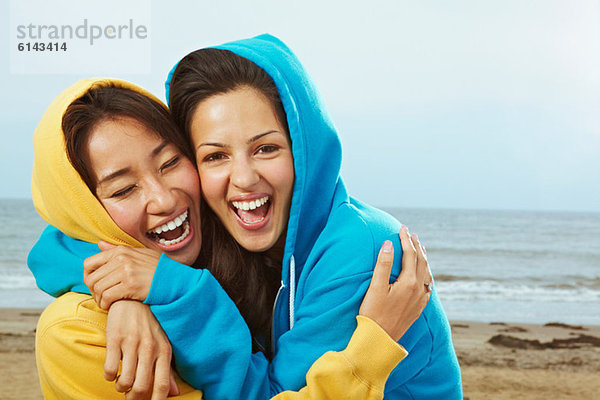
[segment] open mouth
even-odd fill
[[[267,215],[270,208],[271,202],[269,195],[255,200],[247,201],[231,201],[232,208],[235,213],[243,223],[251,225],[261,223]]]
[[[189,211],[187,209],[186,211],[172,220],[147,232],[146,235],[152,240],[166,246],[174,245],[185,239],[190,234],[190,228],[188,218]]]

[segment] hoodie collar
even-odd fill
[[[293,52],[281,41],[273,36],[264,34],[253,38],[231,42],[215,47],[231,51],[250,60],[262,68],[269,74],[276,84],[285,110],[292,143],[295,173],[295,180],[288,224],[283,266],[290,266],[291,256],[295,257],[296,274],[300,273],[303,265],[317,238],[325,226],[330,213],[337,187],[342,184],[339,176],[341,165],[341,143],[321,97],[311,78]],[[282,272],[283,283],[287,285],[290,280],[288,267],[283,267]],[[166,84],[168,98],[169,83],[175,67],[169,73]]]
[[[143,89],[128,82],[114,79],[85,79],[77,82],[58,95],[46,110],[34,133],[33,139],[34,161],[31,187],[33,203],[40,216],[48,223],[54,226],[70,237],[80,240],[96,243],[101,239],[114,244],[124,244],[136,247],[143,247],[140,243],[117,226],[71,164],[67,155],[62,124],[63,115],[72,102],[86,93],[90,88],[109,84],[134,90],[159,102],[153,95]]]

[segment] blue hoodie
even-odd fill
[[[387,239],[392,240],[397,251],[393,270],[393,280],[399,274],[401,254],[397,233],[401,226],[393,217],[350,197],[339,174],[341,165],[341,146],[336,130],[312,81],[296,57],[284,43],[268,34],[219,46],[252,61],[264,69],[275,81],[287,115],[294,159],[295,180],[282,267],[282,285],[274,305],[273,326],[274,359],[270,362],[260,353],[253,354],[251,334],[234,305],[207,270],[186,267],[163,256],[157,268],[147,301],[172,343],[173,352],[180,375],[195,387],[203,390],[207,399],[266,399],[283,390],[297,390],[305,385],[305,374],[316,359],[328,350],[343,350],[356,326],[355,318],[369,283],[381,243]],[[385,398],[412,399],[462,399],[462,388],[459,367],[451,340],[449,325],[435,290],[424,312],[399,341],[410,354],[393,372],[386,383]],[[87,291],[81,284],[82,259],[97,252],[96,246],[65,237],[53,228],[48,228],[30,254],[28,262],[40,288],[55,295],[68,290]],[[50,258],[66,274],[59,277],[55,268],[48,268]]]

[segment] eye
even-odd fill
[[[226,158],[226,155],[223,153],[213,153],[204,157],[202,161],[205,162],[209,162],[221,160]]]
[[[162,171],[177,164],[180,160],[180,156],[176,156],[163,165],[160,169]]]
[[[137,185],[132,185],[125,188],[114,193],[109,197],[114,198],[116,198],[123,197],[129,194],[136,186]]]
[[[256,153],[261,154],[261,153],[264,154],[271,153],[277,151],[279,148],[279,146],[273,145],[262,145],[264,146],[260,146],[256,152]]]

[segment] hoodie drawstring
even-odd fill
[[[292,329],[294,325],[294,312],[295,290],[295,259],[293,254],[290,259],[290,279],[289,302],[289,321],[290,329]]]

